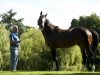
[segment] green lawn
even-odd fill
[[[64,71],[24,71],[26,72],[22,71],[11,72],[9,71],[0,71],[0,75],[100,75],[100,72],[78,72]]]

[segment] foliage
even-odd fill
[[[10,56],[9,47],[9,31],[6,30],[4,25],[1,25],[0,23],[0,69],[8,69],[9,61]],[[6,60],[6,61],[5,62],[5,60]]]
[[[70,28],[77,27],[82,27],[91,28],[97,31],[99,35],[100,33],[100,16],[98,16],[94,13],[89,16],[80,16],[79,19],[74,19],[76,18],[72,19],[71,26]],[[99,36],[100,38],[100,35]],[[99,39],[99,41],[100,41],[100,40]]]
[[[60,56],[59,54],[60,58],[60,69],[63,70],[72,71],[70,70],[74,71],[72,70],[76,71],[81,69],[82,65],[82,56],[80,50],[80,49],[77,45],[75,46],[74,46],[70,48],[60,49]]]
[[[15,17],[17,13],[15,11],[14,13],[12,9],[10,10],[6,13],[4,13],[0,14],[1,22],[0,20],[1,25],[3,23],[5,23],[6,29],[8,29],[9,30],[12,25],[18,25],[19,29],[20,35],[25,31],[25,27],[23,23],[22,23],[24,19],[23,18],[19,19],[18,20],[13,17]]]
[[[94,13],[89,16],[80,16],[79,19],[74,19],[76,18],[72,19],[71,26],[70,28],[77,27],[82,27],[91,28],[95,30],[96,30],[99,35],[99,39],[100,37],[100,16],[98,16]],[[99,40],[100,42],[100,39]]]
[[[48,59],[51,59],[49,57],[45,57],[46,53],[47,55],[49,51],[46,50],[47,48],[44,43],[44,39],[40,31],[36,29],[30,28],[26,30],[26,32],[21,35],[21,41],[22,39],[21,44],[20,58],[21,60],[20,61],[25,64],[23,64],[23,65],[19,63],[19,66],[20,64],[23,68],[23,70],[47,70],[47,67],[51,66],[50,65],[48,61]],[[26,65],[26,69],[25,67]]]
[[[16,24],[20,26],[20,24],[23,20],[23,18],[17,20],[13,17],[17,14],[16,13],[15,11],[14,13],[12,9],[10,10],[6,13],[2,13],[0,16],[1,17],[1,21],[0,22],[2,23],[6,23],[10,24],[7,28],[11,25]]]
[[[15,11],[14,13],[12,9],[5,13],[4,13],[0,15],[1,19],[0,24],[0,69],[3,70],[9,70],[10,64],[10,54],[9,33],[9,27],[15,24],[17,24],[19,27],[19,31],[21,43],[20,42],[19,53],[19,60],[17,68],[19,70],[26,70],[43,71],[47,71],[52,70],[52,61],[50,49],[46,46],[44,38],[40,30],[38,29],[26,26],[24,26],[23,22],[22,24],[23,18],[17,20],[13,17],[17,14],[16,13]],[[79,71],[81,69],[82,65],[82,58],[80,50],[80,49],[77,45],[70,48],[61,49],[57,49],[57,53],[60,69],[60,70],[75,71]],[[80,16],[78,20],[77,19],[73,19],[71,23],[71,28],[74,27],[79,27],[79,26],[83,27],[96,29],[99,33],[100,31],[100,20],[99,16],[98,16],[94,13],[89,16]],[[98,66],[100,66],[99,62],[100,56],[100,43],[98,46],[98,56],[96,58],[96,66]],[[99,71],[99,67],[97,69],[97,71]]]
[[[99,39],[100,37],[100,16],[98,16],[94,13],[89,16],[80,16],[79,19],[72,19],[71,26],[70,28],[75,27],[82,27],[91,28],[97,31],[99,35]],[[96,59],[95,61],[97,69],[99,70],[100,64],[99,65],[100,59],[100,44],[98,44],[97,53],[95,60]],[[99,40],[100,42],[100,39]]]
[[[30,70],[52,70],[52,61],[51,57],[50,50],[45,44],[45,42],[43,36],[39,30],[31,28],[30,28],[26,30],[26,32],[21,35],[21,40],[22,40],[21,44],[20,59],[21,59],[20,62],[24,63],[23,65],[21,64],[19,65],[23,66],[23,70],[28,70],[26,69]],[[59,63],[61,71],[62,70],[80,70],[82,64],[81,63],[81,55],[79,47],[76,46],[71,48],[65,49],[58,49],[57,52],[59,59]],[[35,33],[36,31],[36,35]],[[31,65],[28,65],[29,64]],[[26,68],[25,67],[26,65]]]
[[[35,28],[32,28],[28,27],[26,31],[20,36],[21,44],[20,42],[19,53],[19,60],[17,68],[19,70],[26,70],[43,71],[47,71],[52,70],[52,61],[50,49],[45,45],[45,42],[42,34],[41,31]],[[77,45],[70,48],[58,49],[57,48],[57,53],[60,69],[60,70],[75,71],[79,71],[81,69],[82,65],[82,58],[80,50],[80,49]],[[9,48],[10,50],[9,41],[9,31],[5,29],[5,26],[4,25],[0,25],[0,41],[1,39],[0,44],[0,69],[3,70],[9,70],[10,62],[10,52]],[[98,46],[98,52],[99,50],[98,54],[100,51],[100,43]],[[97,65],[98,67],[99,65],[99,64],[97,61]],[[99,61],[100,61],[98,56],[97,59]],[[97,70],[99,70],[99,69],[97,66]]]
[[[32,28],[28,27],[26,31],[20,36],[21,44],[20,42],[19,53],[19,60],[17,68],[19,70],[29,70],[40,71],[38,70],[43,71],[47,71],[52,70],[52,61],[50,49],[45,45],[45,42],[42,34],[41,31],[35,28]],[[76,46],[71,48],[65,49],[57,49],[57,54],[59,62],[60,70],[76,70],[74,71],[80,70],[81,64],[82,66],[81,61],[82,61],[81,56],[80,50],[78,46]],[[9,31],[6,30],[4,25],[1,25],[0,32],[1,33],[0,36],[0,41],[1,39],[0,44],[0,69],[3,70],[9,70],[10,65],[9,61],[10,63],[10,52],[9,48],[10,50],[9,43]]]
[[[94,13],[89,16],[80,16],[78,20],[76,19],[72,19],[71,26],[72,27],[83,27],[96,29],[100,29],[100,17],[98,16]]]

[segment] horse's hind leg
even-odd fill
[[[53,70],[56,70],[56,72],[59,68],[57,58],[56,49],[55,48],[51,48],[51,52],[53,61]]]
[[[87,57],[87,62],[86,66],[89,71],[92,71],[92,68],[91,68],[93,65],[94,61],[93,54],[91,50],[91,47],[89,46],[88,45],[86,49]],[[92,66],[90,68],[90,63]]]
[[[85,70],[86,66],[85,68],[87,60],[87,58],[86,52],[85,48],[81,48],[80,46],[81,50],[83,62],[82,60],[83,67],[82,65],[82,70]]]

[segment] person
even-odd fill
[[[16,69],[18,61],[18,50],[19,52],[18,48],[20,41],[18,35],[18,26],[16,25],[14,25],[12,26],[11,27],[10,40],[10,67],[11,71],[16,71]]]

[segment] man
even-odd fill
[[[16,71],[16,69],[18,61],[18,48],[20,41],[19,42],[18,31],[18,26],[17,25],[13,25],[11,28],[10,39],[10,61],[11,59],[10,65],[11,71]]]

